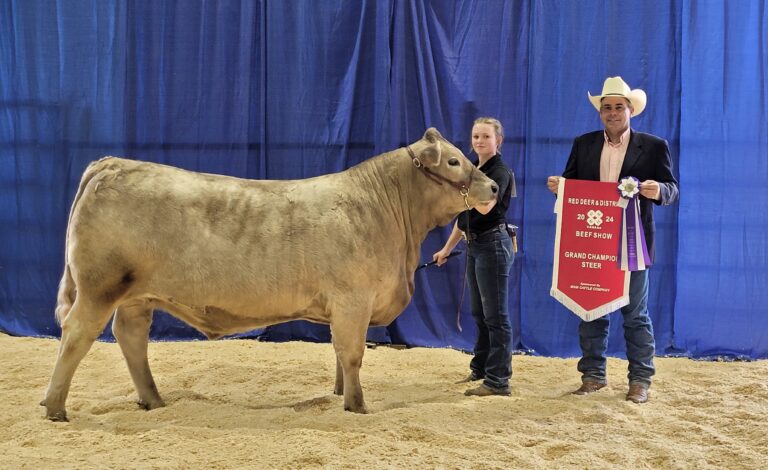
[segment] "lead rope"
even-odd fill
[[[456,325],[459,332],[463,331],[460,323],[461,315],[461,310],[463,303],[466,285],[466,280],[468,272],[468,256],[470,240],[468,235],[469,231],[469,213],[470,207],[468,203],[468,190],[463,190],[462,193],[467,210],[465,211],[466,221],[466,230],[464,238],[467,244],[467,248],[465,251],[465,267],[460,290],[461,294],[458,304],[456,316]]]

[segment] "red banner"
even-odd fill
[[[620,270],[618,258],[623,210],[619,205],[620,196],[617,190],[617,183],[579,180],[561,178],[555,210],[557,214],[557,226],[551,295],[569,309],[584,320],[591,321],[628,304],[629,272]]]

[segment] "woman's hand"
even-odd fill
[[[435,261],[437,266],[442,266],[447,260],[448,255],[450,254],[451,250],[447,249],[444,246],[444,248],[433,254],[433,261]]]

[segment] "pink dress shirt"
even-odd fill
[[[630,127],[620,136],[618,143],[613,143],[608,139],[608,134],[604,131],[605,144],[602,150],[600,164],[600,181],[605,182],[618,182],[621,169],[628,146],[630,134]]]

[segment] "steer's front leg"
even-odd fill
[[[333,312],[331,322],[332,339],[337,358],[337,378],[335,391],[338,395],[339,389],[343,387],[344,401],[344,410],[360,413],[367,413],[367,411],[359,378],[359,373],[365,348],[365,337],[370,317],[370,306],[366,309],[342,309]],[[342,378],[339,380],[339,366],[342,371]]]

